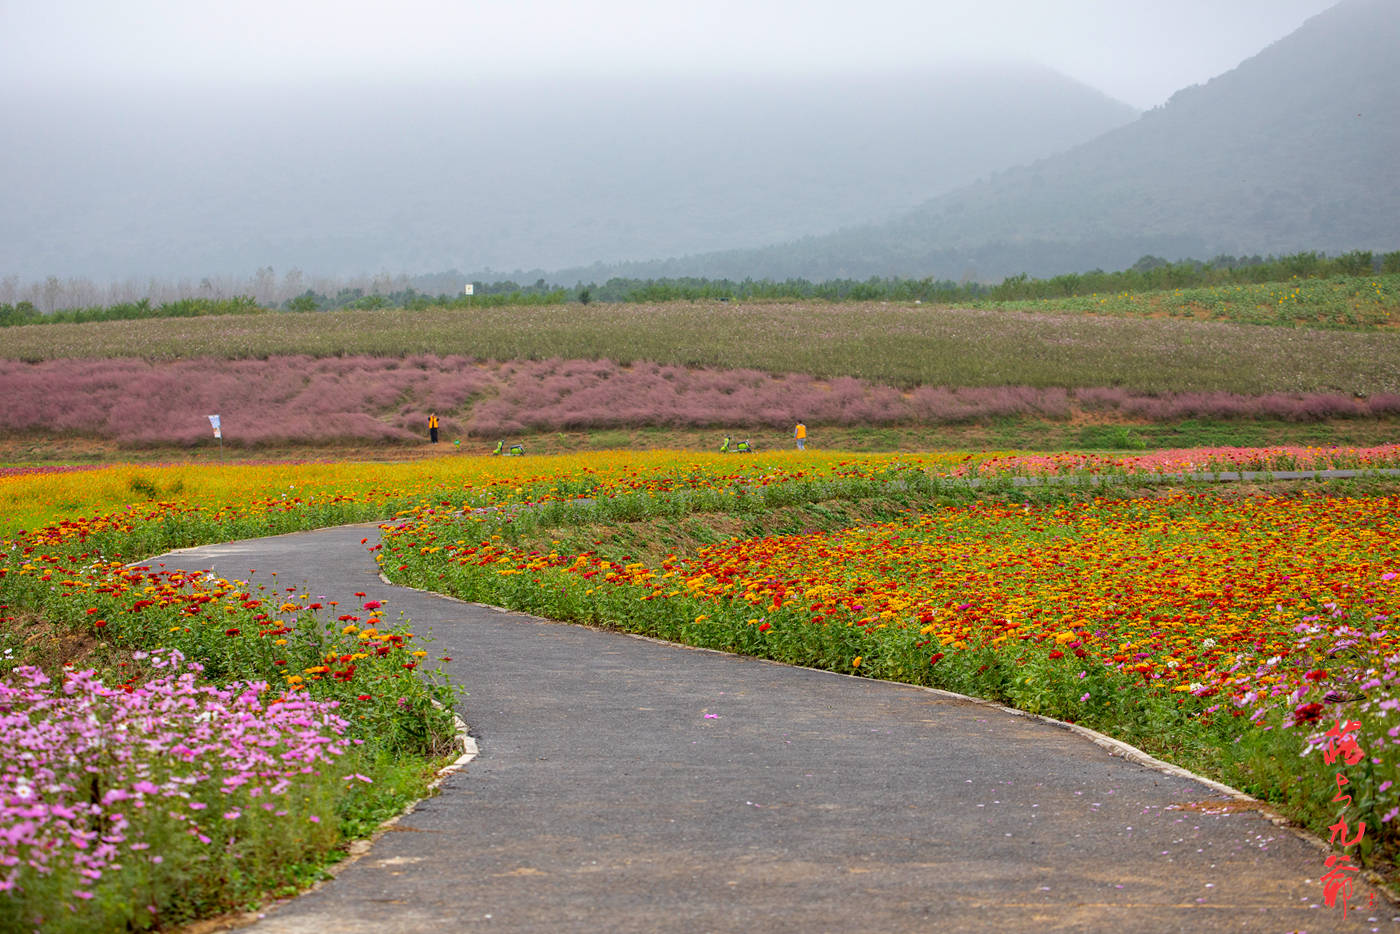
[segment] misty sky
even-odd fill
[[[9,93],[39,92],[48,87],[116,90],[126,86],[273,83],[375,85],[405,81],[462,82],[589,73],[637,75],[663,72],[764,74],[906,68],[942,62],[1031,60],[1041,62],[1140,108],[1155,106],[1179,89],[1223,73],[1333,4],[1334,0],[811,0],[710,0],[682,3],[665,0],[407,0],[122,0],[0,0],[0,78]]]

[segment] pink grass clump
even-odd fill
[[[417,357],[406,360],[366,357],[324,358],[292,356],[255,360],[200,360],[153,363],[141,360],[68,360],[34,364],[0,360],[0,393],[8,402],[0,411],[0,433],[86,434],[130,444],[207,442],[212,435],[206,415],[220,414],[227,441],[237,444],[354,440],[374,442],[411,440],[422,437],[427,411],[454,412],[494,385],[492,376],[464,357]],[[409,416],[400,410],[405,399],[420,407]],[[443,427],[449,431],[461,429],[445,416]]]

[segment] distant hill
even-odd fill
[[[0,275],[104,277],[246,275],[266,265],[330,275],[540,267],[755,246],[881,218],[1001,168],[1060,151],[1134,119],[1138,112],[1058,73],[1035,66],[982,66],[841,77],[545,81],[528,86],[385,87],[368,61],[365,87],[325,89],[164,90],[80,100],[32,91],[0,98],[7,140],[0,156]]]
[[[1043,276],[1094,268],[1123,269],[1145,254],[1178,258],[1400,247],[1400,5],[1394,0],[1345,0],[1233,70],[1203,85],[1186,89],[1140,119],[1062,154],[990,176],[884,223],[857,227],[755,251],[732,251],[668,261],[562,272],[559,279],[679,275],[830,278],[893,275],[996,279],[1023,272]]]

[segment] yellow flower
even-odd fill
[[[852,666],[854,668],[859,668],[863,659],[863,656],[857,656],[853,659]]]

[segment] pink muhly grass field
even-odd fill
[[[457,356],[421,355],[407,358],[283,356],[259,360],[195,360],[153,363],[137,359],[63,360],[34,363],[0,360],[0,434],[67,434],[101,437],[130,445],[210,442],[209,414],[220,414],[226,441],[236,444],[415,441],[425,438],[427,414],[437,412],[445,436],[501,436],[521,432],[650,426],[683,427],[749,426],[785,429],[799,421],[817,425],[947,424],[1017,416],[1063,421],[1079,411],[1117,418],[1152,421],[1263,418],[1300,422],[1339,418],[1400,415],[1400,395],[1380,394],[1365,400],[1325,393],[1248,396],[1224,392],[1145,394],[1114,388],[1063,389],[1016,386],[969,388],[922,386],[908,390],[846,377],[823,381],[806,375],[775,375],[755,370],[704,369],[647,363],[624,366],[605,360],[479,361]]]
[[[474,397],[495,386],[491,374],[465,358],[414,357],[405,360],[367,357],[323,358],[292,356],[240,361],[200,360],[153,364],[138,359],[56,361],[38,364],[0,361],[0,432],[93,435],[130,444],[175,443],[191,444],[212,438],[207,415],[220,414],[225,438],[231,443],[324,442],[348,439],[371,441],[403,441],[423,437],[428,411],[443,412],[443,428],[455,430],[448,413],[463,408]]]

